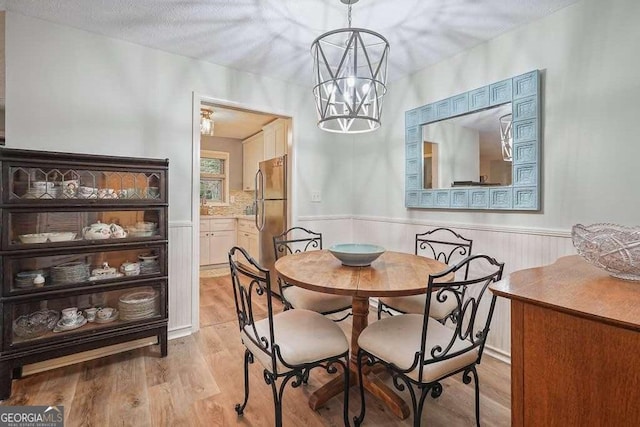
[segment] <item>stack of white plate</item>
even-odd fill
[[[144,275],[147,274],[152,274],[159,273],[160,271],[160,266],[158,262],[156,261],[146,261],[141,263],[140,264],[140,274]]]
[[[14,282],[15,287],[22,289],[26,289],[30,288],[35,287],[34,280],[37,275],[41,275],[46,278],[48,276],[48,272],[40,269],[41,270],[35,270],[19,272],[16,274]]]
[[[118,306],[119,316],[120,320],[137,320],[152,317],[159,313],[159,293],[157,290],[150,288],[142,288],[122,295],[119,299]]]
[[[59,285],[77,283],[83,282],[89,279],[89,265],[81,262],[69,262],[52,267],[50,271],[53,285]]]

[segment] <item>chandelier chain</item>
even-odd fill
[[[352,24],[352,7],[350,2],[348,5],[348,28],[351,28]]]

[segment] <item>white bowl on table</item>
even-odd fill
[[[346,266],[359,267],[369,266],[374,261],[385,252],[385,248],[380,246],[371,244],[349,243],[332,245],[328,250],[338,259]]]

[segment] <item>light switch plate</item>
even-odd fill
[[[321,202],[321,192],[319,191],[312,191],[311,196],[311,201],[314,202]]]

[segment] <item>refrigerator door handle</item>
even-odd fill
[[[255,175],[255,198],[256,200],[260,200],[264,199],[264,176],[262,170],[258,169]]]
[[[264,227],[265,223],[264,208],[264,178],[263,173],[259,168],[255,176],[255,217],[254,219],[257,230],[262,231]],[[260,223],[258,218],[260,217]]]
[[[265,224],[265,220],[266,220],[265,216],[264,203],[265,205],[264,200],[257,200],[256,203],[256,208],[255,221],[256,227],[259,231],[263,231]],[[260,222],[258,222],[258,218],[260,218]]]

